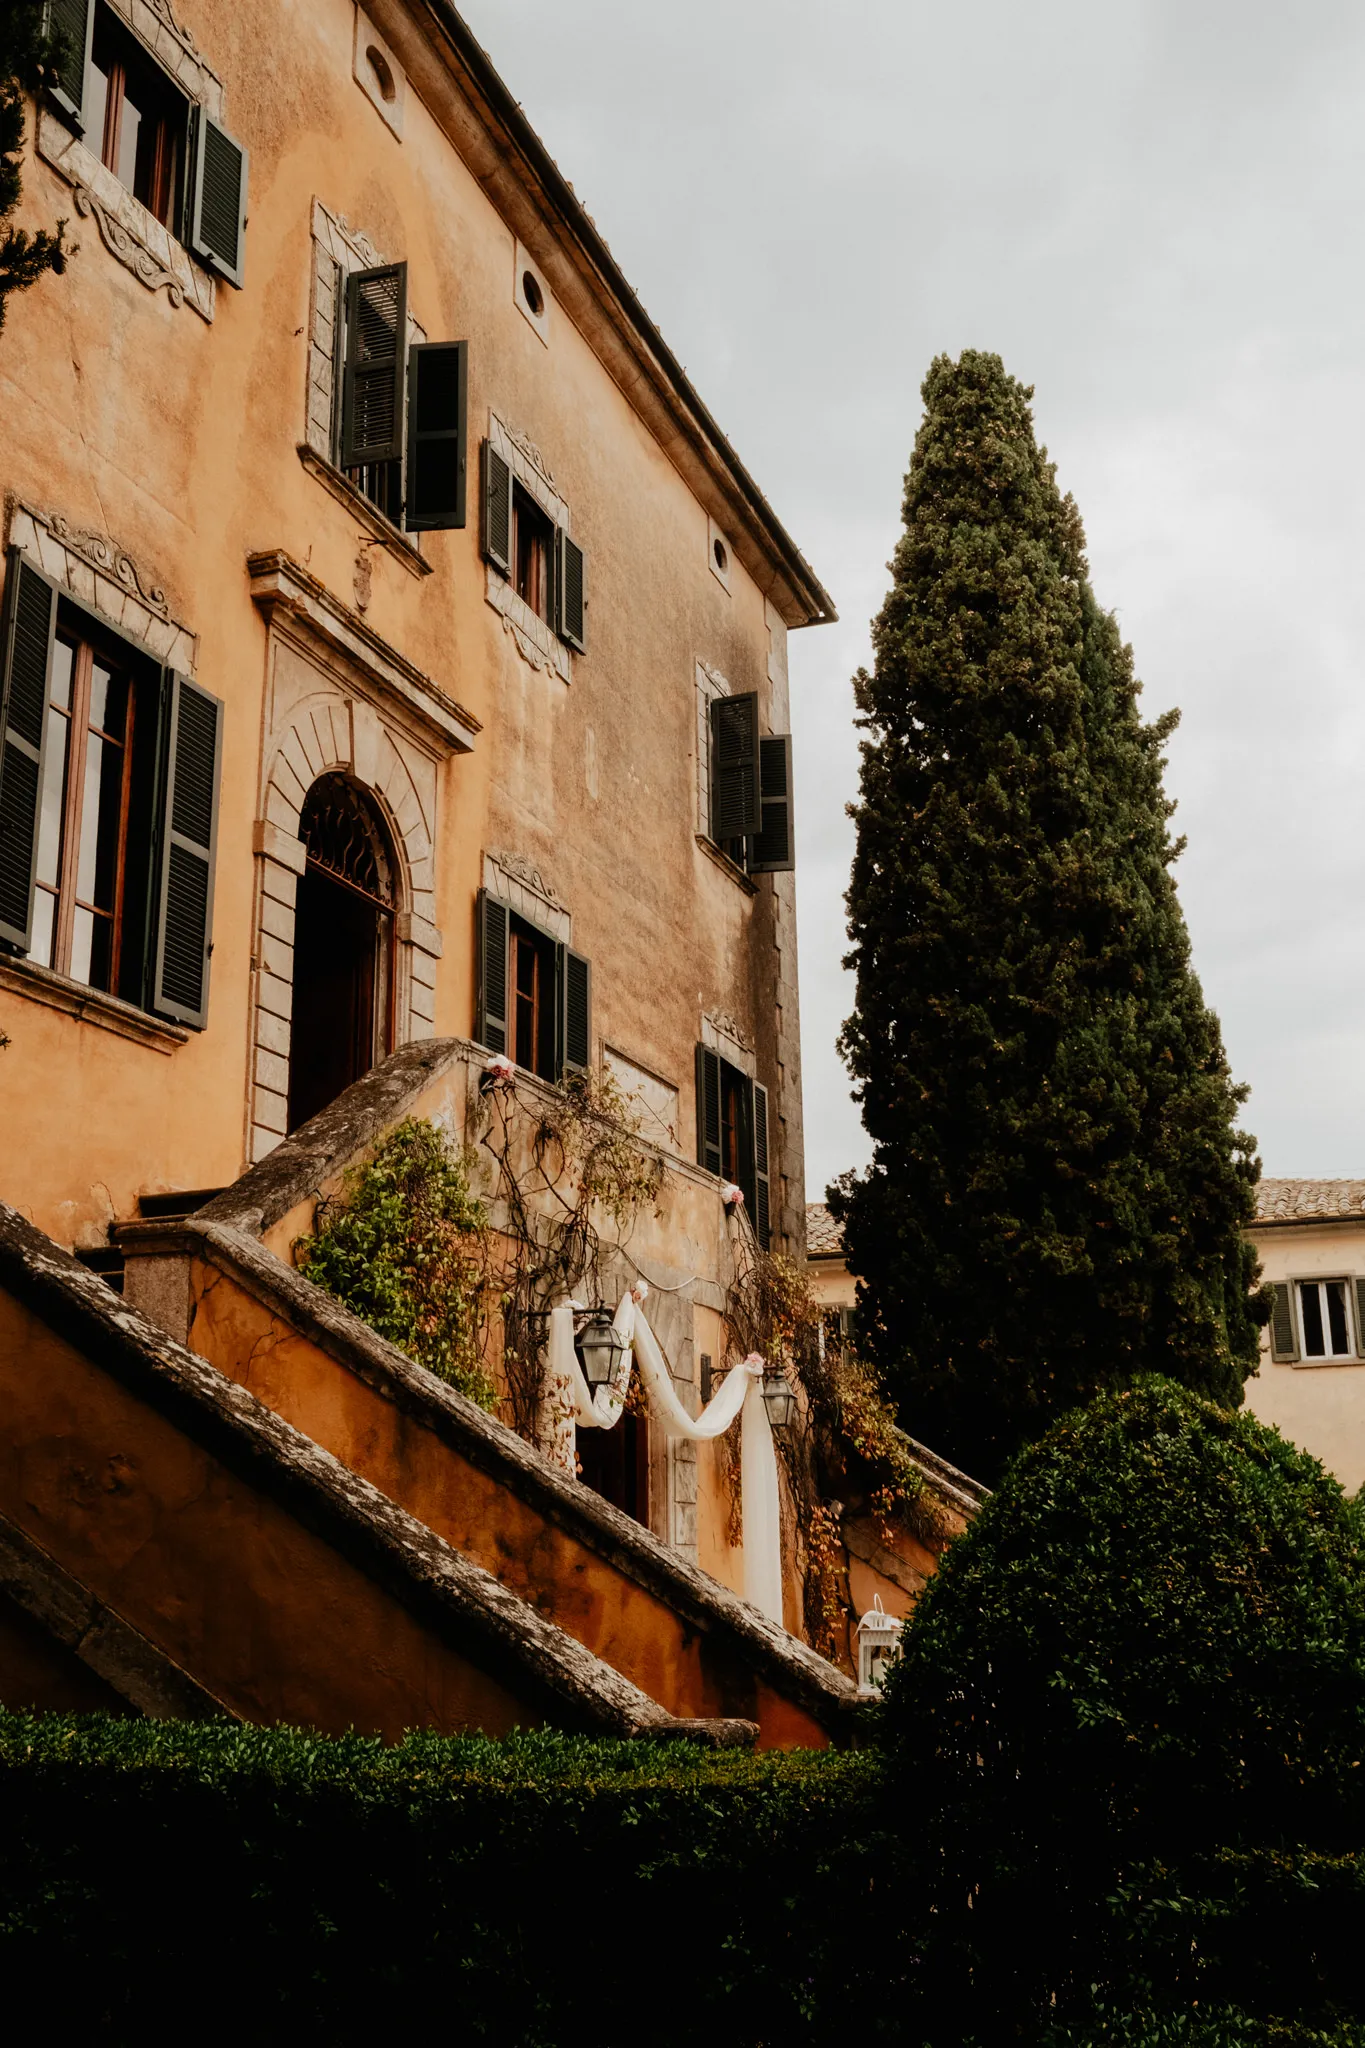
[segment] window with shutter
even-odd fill
[[[8,554],[3,623],[3,666],[0,670],[0,945],[26,955],[31,945],[49,678],[55,638],[57,595],[55,587],[14,548]]]
[[[508,1054],[508,963],[509,913],[506,905],[485,890],[479,890],[476,911],[477,959],[475,1040],[495,1053]]]
[[[1273,1359],[1278,1362],[1292,1362],[1299,1358],[1291,1286],[1277,1282],[1274,1287],[1274,1298],[1271,1321],[1271,1346]]]
[[[721,1062],[717,1051],[698,1043],[696,1052],[697,1158],[704,1169],[719,1176],[722,1170],[721,1127]]]
[[[167,673],[166,707],[168,742],[157,854],[157,922],[153,964],[151,1009],[200,1030],[207,1020],[223,709],[221,702],[174,671]]]
[[[403,454],[407,327],[407,265],[399,263],[353,273],[348,277],[342,405],[341,466],[349,471],[400,462]]]
[[[760,741],[761,829],[752,841],[746,865],[750,874],[788,872],[794,870],[794,846],[792,762],[790,735],[764,736]]]
[[[1365,1359],[1365,1278],[1357,1277],[1354,1284],[1356,1319],[1356,1355]]]
[[[757,694],[752,692],[718,697],[712,703],[710,712],[712,744],[711,783],[711,837],[726,848],[758,832],[762,824]]]
[[[189,242],[194,253],[213,271],[239,290],[243,283],[248,164],[246,150],[200,108],[194,122],[194,163]]]
[[[511,575],[512,523],[512,475],[509,463],[485,440],[482,451],[483,511],[483,551],[488,561],[505,576]]]
[[[585,616],[586,606],[585,563],[582,549],[561,528],[557,530],[556,609],[556,625],[561,638],[579,653],[585,653]]]
[[[560,992],[560,1012],[558,1074],[586,1072],[591,1064],[591,970],[589,961],[561,945],[557,950],[557,963]]]
[[[417,344],[409,352],[408,432],[405,525],[411,531],[462,529],[466,522],[467,407],[467,342]]]
[[[79,133],[86,127],[84,104],[87,69],[90,53],[95,10],[92,0],[48,0],[45,28],[62,41],[62,58],[55,77],[48,80],[48,92],[55,105],[73,122]],[[97,154],[100,147],[100,138],[97,134],[91,141]]]
[[[771,1212],[769,1162],[768,1093],[762,1085],[755,1082],[753,1086],[753,1107],[752,1118],[755,1192],[752,1216],[755,1235],[761,1248],[769,1249],[771,1234]]]

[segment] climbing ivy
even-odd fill
[[[297,1268],[415,1360],[488,1410],[497,1398],[482,1357],[481,1339],[488,1228],[485,1206],[470,1194],[468,1164],[431,1121],[408,1117],[385,1137],[369,1161],[346,1174],[342,1193],[319,1204],[314,1232],[295,1241]]]

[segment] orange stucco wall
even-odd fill
[[[489,196],[492,171],[454,146],[458,90],[416,28],[424,10],[399,3],[372,8],[421,81],[409,81],[402,141],[385,125],[352,76],[355,11],[349,0],[247,0],[236,8],[179,0],[175,9],[224,84],[223,122],[251,152],[244,290],[215,286],[213,324],[138,280],[83,219],[70,269],[11,302],[0,357],[0,493],[121,542],[197,640],[197,678],[226,703],[209,1027],[170,1049],[115,1036],[94,1017],[61,1016],[14,987],[0,988],[0,1108],[7,1130],[0,1193],[63,1243],[92,1245],[149,1190],[224,1186],[248,1156],[247,1092],[260,1068],[250,1024],[255,955],[253,828],[262,817],[269,627],[248,593],[247,556],[282,549],[373,630],[482,722],[473,753],[451,756],[436,771],[432,918],[444,937],[435,986],[435,1032],[469,1032],[473,1022],[474,903],[484,851],[498,848],[539,864],[573,915],[574,947],[593,960],[595,1058],[608,1043],[679,1089],[681,1131],[691,1132],[693,1056],[703,1010],[728,1012],[756,1044],[759,1076],[773,1089],[774,1208],[799,1220],[802,1171],[796,1052],[781,1055],[778,1032],[796,1033],[793,878],[763,878],[751,895],[698,847],[695,664],[701,658],[762,700],[766,730],[786,728],[785,633],[737,555],[728,592],[709,570],[707,512],[604,361],[605,344],[551,295],[548,347],[514,305],[514,233]],[[469,527],[422,538],[432,575],[415,578],[304,467],[314,196],[390,259],[408,261],[410,309],[431,340],[468,338],[471,439]],[[567,682],[527,663],[483,592],[476,456],[492,412],[536,444],[553,472],[589,564],[589,649]],[[31,109],[22,221],[33,226],[73,214],[72,189],[35,149]],[[571,260],[545,207],[531,253],[554,275]]]
[[[316,1340],[286,1324],[232,1276],[198,1258],[190,1260],[191,1346],[450,1543],[479,1563],[670,1711],[681,1716],[736,1715],[759,1720],[761,1746],[823,1747],[828,1738],[809,1712],[782,1698],[714,1639],[692,1628],[666,1603],[475,1463],[330,1355]]]
[[[290,1721],[338,1734],[352,1727],[394,1738],[408,1727],[499,1732],[540,1718],[498,1681],[461,1657],[337,1551],[0,1291],[0,1511],[94,1594],[242,1717],[258,1722]],[[54,1664],[0,1628],[0,1700],[27,1705],[42,1685],[59,1686]],[[91,1700],[49,1691],[38,1704],[89,1705]]]

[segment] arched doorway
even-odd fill
[[[289,1126],[291,1131],[312,1117],[392,1049],[393,1024],[396,863],[385,827],[371,799],[344,775],[329,773],[313,784],[304,802],[298,832],[306,847],[306,866],[297,889],[290,1069]]]

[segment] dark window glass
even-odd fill
[[[1300,1290],[1303,1316],[1305,1356],[1325,1356],[1325,1336],[1320,1293],[1317,1285],[1303,1285]]]
[[[88,87],[86,131],[92,147],[98,147],[103,163],[148,210],[174,233],[179,234],[188,122],[188,101],[139,41],[106,6],[97,8]]]
[[[529,495],[517,485],[514,489],[513,582],[517,593],[540,618],[548,621],[550,615],[552,526],[546,515]]]
[[[518,1065],[551,1081],[555,1078],[556,1047],[555,1018],[555,941],[518,918],[509,918],[509,995],[513,1006],[509,1026],[510,1052]]]
[[[126,982],[140,998],[141,931],[124,930],[130,845],[148,832],[130,829],[134,785],[135,685],[127,657],[62,627],[55,644],[47,712],[47,743],[41,792],[31,958],[92,987],[119,994]]]

